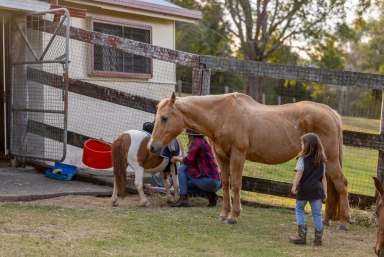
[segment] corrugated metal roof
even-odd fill
[[[199,20],[202,16],[200,11],[192,10],[184,8],[169,2],[165,0],[94,0],[90,1],[87,1],[88,3],[93,2],[97,2],[105,4],[112,5],[121,6],[135,9],[148,11],[154,13],[159,13],[172,16],[186,18],[192,20]],[[83,1],[85,0],[80,0]]]
[[[45,11],[50,9],[50,5],[46,2],[39,1],[35,0],[1,0],[0,3],[0,9],[7,10],[23,12],[38,12]]]
[[[182,8],[183,10],[183,8],[177,5],[165,0],[140,0],[141,2],[145,2],[153,4],[165,6],[169,7],[178,8]]]

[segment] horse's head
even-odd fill
[[[155,124],[151,140],[149,147],[151,152],[159,154],[162,148],[169,144],[171,140],[178,136],[182,132],[185,127],[184,119],[181,112],[177,109],[175,105],[176,99],[175,93],[173,93],[171,97],[162,100],[158,105],[157,111],[155,119]]]
[[[384,194],[383,196],[384,191],[383,187],[380,181],[375,177],[373,177],[376,189],[378,193],[378,196],[376,204],[376,212],[378,224],[377,235],[376,244],[374,248],[375,253],[380,257],[384,257]]]

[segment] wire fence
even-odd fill
[[[143,122],[154,120],[154,112],[143,108],[130,107],[120,102],[120,97],[132,96],[131,102],[156,101],[169,96],[175,89],[180,96],[190,95],[193,91],[194,81],[192,77],[192,68],[185,65],[175,64],[176,60],[156,58],[152,59],[138,50],[137,53],[127,52],[115,47],[95,44],[87,41],[71,38],[69,43],[71,64],[69,72],[68,123],[68,131],[89,137],[98,138],[110,142],[125,130],[132,129],[141,129]],[[210,94],[223,94],[237,91],[253,95],[259,102],[269,105],[277,105],[293,103],[304,100],[309,100],[326,104],[338,111],[342,116],[345,129],[378,134],[381,100],[381,90],[334,86],[291,80],[277,80],[266,78],[256,78],[247,71],[240,68],[235,72],[226,72],[212,71],[210,82]],[[344,146],[344,172],[349,182],[350,192],[373,197],[374,191],[370,178],[376,174],[378,151],[364,148]],[[246,161],[243,175],[279,182],[289,182],[293,181],[295,160],[278,165],[267,165]],[[122,26],[101,24],[98,31],[128,39],[133,39],[140,43],[148,43],[148,32],[144,29],[134,30]],[[291,204],[290,199],[249,192],[243,192],[243,199],[277,205]],[[81,147],[68,146],[66,162],[83,168]],[[84,29],[84,24],[79,20],[72,18],[72,27]],[[47,76],[60,75],[59,71],[47,69],[43,69]],[[39,86],[45,90],[52,90],[52,84],[46,81]],[[60,46],[64,38],[60,36],[53,43],[53,49]],[[104,95],[92,92],[98,88],[105,92],[114,92],[115,95]],[[87,90],[75,91],[78,84],[90,86]],[[55,139],[45,138],[45,145],[55,145]],[[44,102],[48,102],[54,95],[45,95]],[[56,124],[47,122],[48,125],[61,128]],[[255,84],[262,85],[255,91]],[[155,46],[157,42],[150,42]],[[54,96],[58,97],[58,90]]]
[[[374,134],[378,134],[380,126],[381,90],[366,89],[351,87],[344,87],[297,81],[277,80],[269,78],[256,79],[240,69],[235,73],[212,71],[210,89],[210,94],[221,94],[235,92],[239,92],[250,94],[249,86],[255,86],[256,83],[263,83],[258,101],[267,105],[279,105],[296,103],[296,102],[308,100],[325,104],[337,111],[342,117],[344,130],[348,130]],[[374,196],[375,190],[371,178],[377,174],[378,151],[366,148],[349,146],[343,146],[343,171],[348,181],[348,188],[349,192],[361,195]],[[243,175],[258,178],[274,181],[292,183],[295,175],[294,169],[296,163],[295,158],[285,163],[276,165],[269,165],[248,161],[246,161]],[[289,199],[275,196],[269,196],[257,193],[243,191],[242,196],[244,200],[266,203],[279,206],[286,206],[293,207],[295,202]]]
[[[72,79],[111,89],[137,97],[158,101],[163,98],[171,95],[175,91],[176,83],[176,65],[173,63],[132,54],[126,54],[121,50],[106,46],[102,46],[71,39],[70,44],[72,50],[70,55],[71,63],[69,75]],[[143,122],[154,121],[154,114],[146,111],[128,107],[108,101],[98,100],[87,96],[74,93],[69,93],[69,99],[68,130],[76,133],[111,142],[120,134],[129,129],[142,129]],[[132,28],[124,27],[117,25],[104,25],[97,29],[101,32],[130,39],[137,39],[144,43],[148,42],[148,31],[144,29],[132,31]],[[85,167],[81,160],[81,148],[69,146],[68,156],[66,162],[74,164],[80,167]],[[77,23],[75,18],[72,26],[83,29],[82,23]]]

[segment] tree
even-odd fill
[[[190,0],[173,0],[172,2],[185,8],[199,10],[202,12],[202,20],[197,24],[191,24],[180,22],[176,22],[176,49],[192,53],[203,55],[207,55],[227,57],[232,55],[232,40],[228,34],[228,24],[222,21],[222,16],[224,16],[224,10],[222,4],[217,0],[204,0],[200,1]],[[227,73],[212,73],[211,83],[212,93],[223,93],[225,85],[234,88],[241,84],[240,77]],[[178,65],[177,68],[177,80],[181,80],[183,83],[183,91],[187,92],[191,90],[191,70],[190,68]]]
[[[258,0],[254,1],[248,0],[225,0],[225,8],[229,14],[231,26],[228,28],[240,43],[240,50],[243,54],[245,59],[258,61],[267,62],[276,50],[282,47],[287,41],[292,39],[301,40],[318,37],[326,24],[331,18],[334,23],[337,19],[341,19],[345,13],[344,8],[345,0],[319,0],[315,1],[301,0]],[[251,96],[260,101],[262,92],[262,78],[251,77],[248,81],[246,90]]]

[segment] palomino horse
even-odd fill
[[[126,188],[126,172],[129,165],[134,170],[135,176],[135,186],[139,194],[140,200],[140,206],[148,206],[149,202],[144,193],[143,188],[143,178],[144,172],[154,173],[161,172],[163,176],[164,184],[168,202],[174,202],[175,200],[170,191],[170,186],[169,176],[171,173],[175,195],[176,200],[179,188],[178,185],[177,168],[174,164],[169,165],[170,160],[159,155],[151,153],[148,149],[148,143],[150,140],[150,134],[139,130],[129,130],[120,135],[112,144],[112,155],[113,163],[114,183],[112,199],[113,206],[118,206],[118,196],[125,196]],[[165,169],[170,166],[170,171]],[[180,148],[178,152],[180,153]]]
[[[346,224],[349,220],[349,208],[347,186],[347,182],[342,172],[341,164],[342,150],[342,135],[341,120],[338,114],[326,105],[306,101],[278,106],[266,106],[255,101],[249,96],[239,93],[232,93],[223,95],[195,96],[176,98],[174,93],[171,98],[163,99],[158,105],[154,129],[150,143],[151,151],[157,152],[186,128],[191,128],[207,136],[211,142],[222,173],[223,197],[223,204],[220,216],[226,223],[232,224],[236,222],[241,210],[240,197],[242,182],[242,173],[245,160],[249,160],[267,164],[277,164],[285,162],[297,156],[301,148],[300,137],[304,134],[310,132],[317,133],[322,140],[327,158],[328,195],[325,222],[339,217],[343,225],[339,228],[346,228]],[[229,190],[231,186],[233,201],[232,207]]]
[[[376,203],[376,212],[378,224],[376,243],[374,249],[376,255],[380,257],[384,257],[384,190],[382,185],[379,180],[375,177],[373,177],[376,189],[378,193],[378,195]]]

